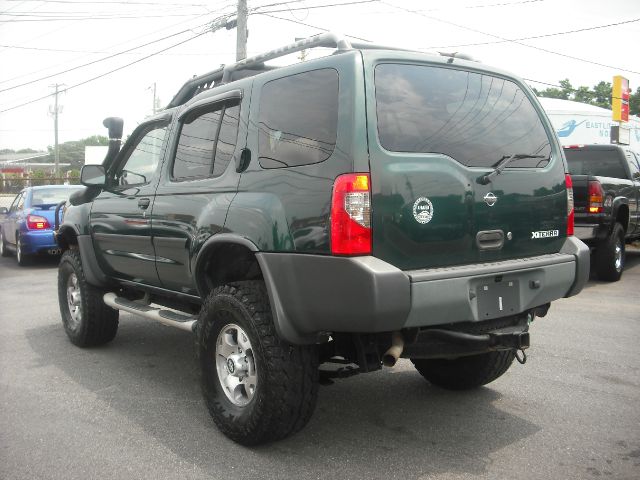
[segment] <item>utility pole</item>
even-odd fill
[[[52,110],[50,106],[50,113],[54,119],[54,140],[55,138],[54,149],[55,164],[54,171],[54,177],[58,179],[59,173],[59,154],[58,131],[58,114],[62,112],[62,107],[59,107],[58,98],[60,92],[59,88],[64,84],[56,84],[49,86],[55,88],[54,99],[54,106]]]
[[[153,103],[152,110],[154,116],[157,112],[156,86],[156,82],[154,82],[153,85]]]
[[[245,59],[247,55],[247,38],[248,34],[247,27],[247,19],[248,15],[247,0],[238,0],[237,15],[237,47],[236,60],[239,61]]]

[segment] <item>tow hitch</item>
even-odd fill
[[[420,331],[415,342],[406,344],[401,357],[410,358],[439,358],[478,354],[498,350],[511,350],[516,352],[516,359],[523,365],[526,361],[526,356],[524,352],[530,345],[529,332],[518,329],[518,331],[494,332],[479,334],[473,334],[457,331],[441,329],[428,329]]]

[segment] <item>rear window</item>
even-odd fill
[[[48,206],[57,204],[64,200],[68,200],[71,194],[85,188],[82,186],[76,186],[78,187],[62,188],[38,189],[32,191],[31,206],[33,207],[49,205]]]
[[[489,167],[497,165],[502,158],[516,154],[536,155],[544,158],[528,158],[512,161],[507,168],[520,167],[543,167],[548,163],[551,150],[549,139],[538,114],[522,89],[514,82],[489,75],[447,68],[417,65],[379,64],[375,70],[376,103],[379,141],[386,150],[397,152],[446,154],[467,167]]]
[[[618,151],[614,149],[606,150],[591,150],[567,148],[564,150],[570,173],[576,175],[582,175],[603,176],[615,178],[626,179],[627,175],[622,163],[622,159]]]

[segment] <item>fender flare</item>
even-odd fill
[[[255,253],[259,251],[258,247],[250,240],[237,234],[229,233],[218,233],[213,235],[205,241],[194,259],[192,263],[192,270],[198,292],[200,296],[204,300],[203,290],[201,287],[201,270],[205,261],[207,254],[221,244],[233,244],[240,245]]]
[[[613,199],[612,206],[612,213],[610,221],[610,228],[613,228],[620,209],[624,204],[628,210],[629,204],[629,200],[625,197],[617,197]],[[628,231],[629,218],[627,218],[627,225],[622,225],[625,231]]]

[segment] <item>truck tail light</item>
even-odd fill
[[[331,253],[335,255],[366,255],[371,253],[371,206],[370,179],[369,174],[363,173],[343,174],[336,178],[333,187],[331,213]]]
[[[41,216],[33,215],[27,215],[27,225],[28,229],[33,230],[38,230],[49,229],[50,225],[47,219]]]
[[[600,182],[596,180],[592,180],[588,182],[588,195],[589,199],[588,206],[588,213],[603,213],[603,208],[604,192]]]
[[[566,233],[568,237],[574,235],[574,200],[571,175],[565,173],[565,181],[567,196],[567,228]]]

